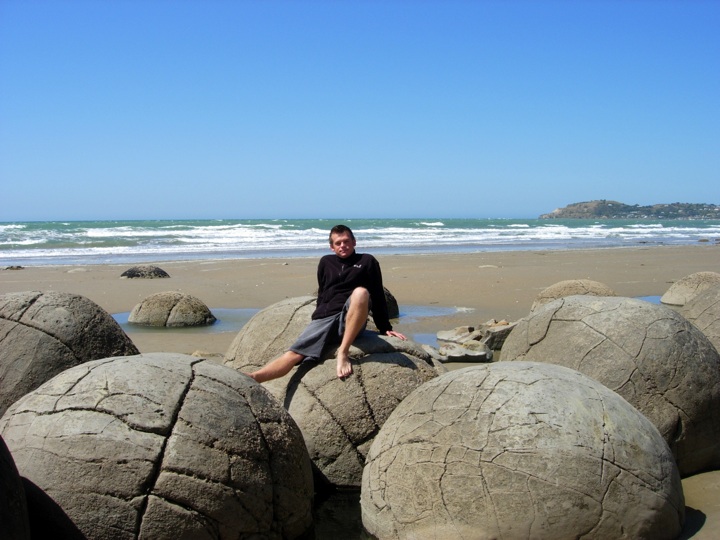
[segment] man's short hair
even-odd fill
[[[333,227],[330,232],[329,237],[329,242],[332,247],[332,235],[342,235],[348,233],[351,238],[354,242],[355,238],[351,229],[345,225],[340,224]]]

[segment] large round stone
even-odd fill
[[[30,291],[29,292],[11,293],[0,296],[0,415],[16,400],[37,387],[61,371],[86,361],[113,356],[138,354],[138,350],[116,321],[98,305],[83,296],[66,293]]]
[[[587,279],[574,279],[561,281],[550,286],[545,289],[538,294],[531,308],[532,311],[556,299],[574,295],[605,296],[616,296],[616,293],[608,286],[599,282]]]
[[[316,306],[316,296],[304,296],[282,300],[256,313],[240,330],[229,347],[225,355],[225,363],[236,369],[241,369],[248,372],[257,370],[268,362],[284,353],[295,341],[311,320],[311,316]]]
[[[320,362],[305,362],[284,377],[263,384],[284,405],[301,429],[311,458],[326,481],[338,486],[359,486],[366,454],[373,438],[394,408],[415,388],[445,371],[444,367],[434,365],[429,355],[416,343],[383,336],[367,331],[356,339],[350,350],[354,374],[342,381],[336,375],[336,347],[329,348]],[[253,371],[285,352],[309,322],[314,306],[314,297],[303,297],[279,302],[255,315],[241,330],[226,355],[225,364],[244,372]]]
[[[682,306],[691,300],[706,289],[713,286],[720,285],[720,273],[705,271],[691,274],[680,279],[671,286],[661,298],[661,303],[676,306]]]
[[[720,284],[705,289],[702,294],[698,294],[683,306],[679,308],[679,313],[681,314],[698,328],[711,342],[715,346],[716,350],[720,352]]]
[[[1,436],[0,438],[0,530],[2,537],[15,540],[30,540],[31,534],[28,519],[28,514],[24,491],[20,476],[10,453]]]
[[[21,474],[31,480],[57,502],[89,539],[173,538],[298,538],[310,528],[313,491],[311,465],[299,430],[285,410],[259,384],[233,370],[202,359],[179,354],[159,353],[95,360],[67,370],[15,403],[0,420],[0,429]]]
[[[720,358],[711,343],[699,330],[670,308],[630,298],[570,296],[543,306],[518,323],[502,347],[502,360],[529,360],[558,364],[575,369],[595,379],[621,395],[654,423],[673,451],[682,476],[720,466]]]
[[[502,362],[449,372],[423,385],[404,400],[387,421],[371,446],[363,476],[361,502],[363,526],[379,539],[404,538],[427,539],[454,538],[633,538],[668,539],[677,537],[684,519],[684,500],[679,475],[669,448],[652,423],[614,392],[578,372],[559,366],[526,362]]]
[[[189,327],[210,325],[216,322],[216,318],[202,301],[192,295],[172,291],[168,292],[162,292],[150,295],[134,307],[128,318],[129,323],[145,326],[166,327]]]

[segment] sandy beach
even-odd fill
[[[490,319],[516,320],[526,315],[536,295],[545,288],[561,280],[586,278],[605,283],[621,296],[661,296],[673,282],[691,273],[720,269],[720,247],[713,245],[696,246],[629,248],[590,250],[489,252],[463,254],[399,255],[379,257],[385,285],[394,295],[401,307],[451,308],[452,313],[395,322],[396,329],[406,334],[433,333],[463,325],[479,324]],[[316,258],[256,259],[153,262],[171,275],[169,279],[124,279],[120,276],[130,265],[42,266],[0,271],[0,293],[34,290],[70,292],[86,296],[112,314],[128,312],[150,294],[165,291],[178,291],[196,296],[212,309],[264,308],[282,299],[310,294],[316,290]],[[135,333],[130,336],[142,352],[158,351],[191,353],[197,350],[223,354],[237,332],[188,333],[160,331]]]
[[[463,325],[475,325],[491,319],[517,320],[527,314],[537,293],[560,280],[585,278],[605,283],[621,296],[638,297],[662,295],[674,281],[697,271],[720,271],[720,245],[706,244],[695,246],[619,248],[591,250],[487,252],[466,254],[398,255],[378,257],[382,267],[385,286],[393,293],[401,307],[412,306],[423,308],[450,308],[437,315],[396,320],[395,329],[408,335],[433,333]],[[43,266],[0,270],[0,294],[32,290],[71,292],[85,296],[112,314],[128,312],[150,294],[163,291],[178,291],[196,296],[212,309],[264,308],[285,298],[312,294],[316,288],[315,271],[318,258],[260,259],[153,262],[171,275],[169,279],[121,279],[120,274],[132,265]],[[236,331],[200,333],[158,331],[127,332],[142,352],[160,351],[190,353],[201,351],[222,355],[235,337]],[[692,484],[686,482],[686,498],[693,503],[694,512],[689,512],[689,538],[717,538],[720,530],[716,498],[703,497],[703,493],[710,493],[708,486],[696,477]]]

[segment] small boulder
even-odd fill
[[[626,538],[673,539],[681,532],[685,510],[681,481],[672,454],[653,424],[614,392],[578,372],[559,366],[526,362],[501,362],[448,372],[416,389],[391,414],[370,448],[362,478],[361,507],[363,525],[370,534],[383,539],[418,538],[584,538],[591,539]]]
[[[704,290],[712,286],[720,285],[720,273],[705,271],[691,274],[679,280],[672,285],[660,299],[661,303],[673,306],[683,306]]]
[[[180,354],[156,353],[96,360],[67,370],[15,403],[0,421],[0,429],[21,474],[54,499],[87,537],[100,540],[143,538],[300,538],[312,527],[312,471],[301,433],[286,411],[257,383],[231,369],[206,360]]]
[[[92,301],[82,296],[68,293],[30,291],[0,295],[0,415],[16,400],[67,368],[91,360],[113,356],[138,354],[139,351],[112,316]]]
[[[602,383],[622,396],[655,424],[675,455],[681,475],[686,476],[706,469],[720,467],[720,357],[708,339],[694,326],[671,308],[635,299],[614,297],[569,296],[544,305],[519,322],[504,344],[501,353],[502,361],[525,360],[559,364],[579,371]]]
[[[577,295],[602,296],[616,296],[616,294],[610,287],[603,283],[587,279],[572,279],[558,282],[546,288],[538,294],[531,308],[532,311],[556,299],[568,296]]]
[[[154,265],[142,265],[138,266],[135,266],[127,270],[121,274],[121,278],[136,279],[136,278],[145,279],[167,278],[171,277],[166,271]]]
[[[489,350],[500,350],[505,340],[514,327],[515,323],[510,323],[504,320],[498,321],[492,319],[478,326],[462,326],[446,331],[439,331],[436,335],[438,342],[451,344],[464,345],[469,342],[481,342]]]
[[[170,291],[157,293],[149,296],[134,307],[128,318],[129,323],[145,326],[166,327],[189,327],[210,325],[216,322],[216,318],[205,304],[197,298],[188,294]]]

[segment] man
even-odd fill
[[[336,225],[329,233],[330,248],[334,254],[322,257],[317,269],[318,289],[317,307],[312,315],[312,321],[292,346],[282,355],[249,375],[258,382],[263,382],[284,376],[295,366],[305,359],[320,359],[325,346],[340,341],[337,353],[337,376],[342,379],[353,373],[348,350],[356,337],[364,330],[370,309],[375,323],[381,334],[406,339],[403,334],[393,331],[389,319],[379,263],[371,254],[360,254],[355,251],[356,241],[352,231],[346,225]]]

